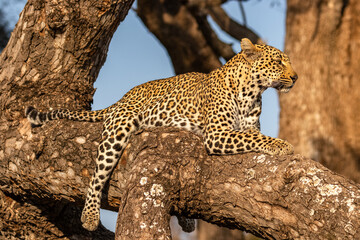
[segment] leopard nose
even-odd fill
[[[294,84],[298,78],[298,75],[296,74],[290,77],[292,80]]]

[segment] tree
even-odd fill
[[[360,143],[359,139],[360,131],[360,116],[358,107],[360,100],[360,82],[356,79],[360,72],[358,65],[360,58],[360,31],[358,25],[359,20],[360,2],[351,0],[347,1],[338,0],[332,1],[304,1],[288,0],[286,50],[290,54],[294,67],[300,77],[291,94],[280,97],[281,109],[280,136],[287,139],[295,145],[295,151],[311,158],[323,164],[331,169],[360,183]]]
[[[23,116],[24,106],[31,104],[42,108],[57,107],[89,108],[93,91],[92,85],[105,58],[108,44],[118,24],[125,16],[132,3],[128,1],[101,2],[90,0],[80,2],[58,1],[56,5],[52,1],[39,2],[34,0],[28,2],[7,46],[0,57],[1,93],[0,97],[1,109],[0,117],[1,125],[0,174],[1,196],[0,202],[1,234],[6,238],[96,238],[109,239],[115,237],[101,227],[95,234],[84,231],[79,224],[79,206],[83,205],[85,188],[93,168],[92,160],[96,153],[96,145],[100,136],[101,124],[66,122],[52,122],[41,128],[31,130],[27,121]],[[359,186],[333,173],[317,163],[298,155],[286,157],[271,157],[260,154],[253,154],[226,156],[208,156],[199,137],[187,132],[169,129],[138,132],[131,140],[113,176],[103,200],[103,207],[114,210],[120,205],[117,233],[119,239],[152,236],[169,238],[168,221],[170,214],[201,218],[210,222],[233,228],[244,229],[267,238],[286,238],[307,237],[322,238],[346,236],[353,237],[359,235]],[[149,198],[141,199],[145,192]]]
[[[61,123],[57,126],[67,134],[62,135],[55,129],[46,129],[44,134],[33,135],[23,118],[24,106],[31,104],[41,107],[68,107],[89,109],[94,91],[93,84],[101,67],[105,60],[109,43],[114,32],[118,25],[125,17],[133,1],[60,1],[56,2],[29,0],[26,5],[14,30],[8,44],[1,54],[0,63],[1,89],[0,98],[1,146],[0,153],[1,169],[0,180],[2,188],[1,215],[2,237],[7,238],[17,237],[24,238],[34,236],[39,239],[58,238],[69,236],[99,236],[113,238],[113,235],[101,227],[97,233],[89,233],[83,230],[79,221],[79,209],[78,205],[82,205],[82,199],[73,199],[66,191],[74,192],[83,191],[82,185],[88,181],[89,172],[83,163],[95,157],[95,151],[93,147],[100,135],[100,126]],[[69,189],[68,181],[76,181],[77,185]],[[51,142],[59,137],[56,145]]]

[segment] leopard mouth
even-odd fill
[[[294,86],[294,82],[291,80],[287,79],[283,78],[285,79],[281,79],[277,82],[273,82],[271,86],[272,87],[279,91],[279,92],[283,92],[285,93],[289,92],[292,87]]]

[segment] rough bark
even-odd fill
[[[175,214],[179,214],[194,218],[200,218],[219,225],[246,230],[267,239],[355,239],[360,233],[360,209],[359,205],[360,195],[360,186],[332,172],[316,162],[298,155],[283,157],[273,157],[262,154],[253,154],[225,156],[209,156],[204,149],[201,138],[187,132],[158,129],[139,133],[130,141],[130,145],[127,149],[127,167],[130,171],[125,172],[126,193],[121,205],[117,226],[118,239],[132,239],[131,236],[136,236],[140,239],[147,239],[148,233],[157,234],[155,239],[169,239],[168,225],[169,209]],[[126,227],[128,221],[132,222],[130,228]]]
[[[93,84],[106,58],[109,43],[116,28],[126,15],[133,1],[120,0],[110,1],[85,0],[81,1],[43,1],[29,0],[25,7],[7,45],[0,57],[0,159],[1,211],[1,238],[9,239],[14,238],[64,238],[77,236],[81,238],[101,236],[107,238],[115,236],[102,228],[96,233],[84,232],[80,225],[73,222],[79,211],[77,206],[82,204],[85,186],[88,182],[89,172],[85,167],[95,156],[97,141],[100,135],[100,125],[91,125],[76,123],[57,122],[38,135],[33,135],[24,117],[24,107],[34,105],[42,109],[49,107],[58,108],[64,107],[72,109],[89,109],[94,91]],[[74,195],[68,192],[77,192]]]
[[[272,157],[261,154],[250,154],[226,156],[208,156],[203,146],[201,138],[188,132],[169,129],[158,129],[151,131],[141,131],[131,139],[119,164],[112,176],[107,194],[103,200],[103,207],[108,208],[121,204],[117,226],[118,239],[131,239],[135,236],[139,239],[147,239],[150,235],[157,239],[170,239],[168,223],[170,214],[184,215],[191,218],[200,218],[219,225],[245,230],[269,239],[321,239],[354,238],[360,234],[360,209],[359,205],[360,193],[360,186],[330,171],[318,163],[298,155],[286,157]],[[69,162],[65,161],[65,167],[55,164],[44,171],[37,171],[35,175],[15,167],[9,168],[2,178],[2,186],[12,185],[12,192],[22,192],[24,196],[32,194],[45,201],[45,194],[50,192],[52,197],[64,201],[81,203],[86,185],[74,172],[91,172],[93,167],[90,159],[85,160],[76,158]],[[35,130],[33,136],[43,135],[43,131],[54,128],[55,123]],[[42,157],[36,160],[40,166],[48,163],[48,159]],[[80,146],[87,143],[73,141]],[[26,131],[29,136],[31,131],[29,126]]]
[[[299,76],[299,80],[290,94],[280,97],[281,112],[280,125],[280,137],[285,138],[294,145],[295,151],[320,162],[331,169],[360,183],[360,116],[359,112],[360,94],[360,82],[358,78],[360,71],[359,65],[360,59],[360,2],[355,0],[344,1],[342,0],[310,1],[288,0],[286,43],[286,52],[290,55],[293,65]]]

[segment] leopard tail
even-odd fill
[[[103,121],[105,118],[109,110],[109,108],[104,109],[95,111],[88,111],[84,110],[80,111],[72,111],[67,109],[55,110],[47,112],[41,112],[31,106],[30,106],[25,109],[25,114],[32,127],[38,127],[49,121],[53,120],[62,119],[67,119],[75,121],[96,122]]]

